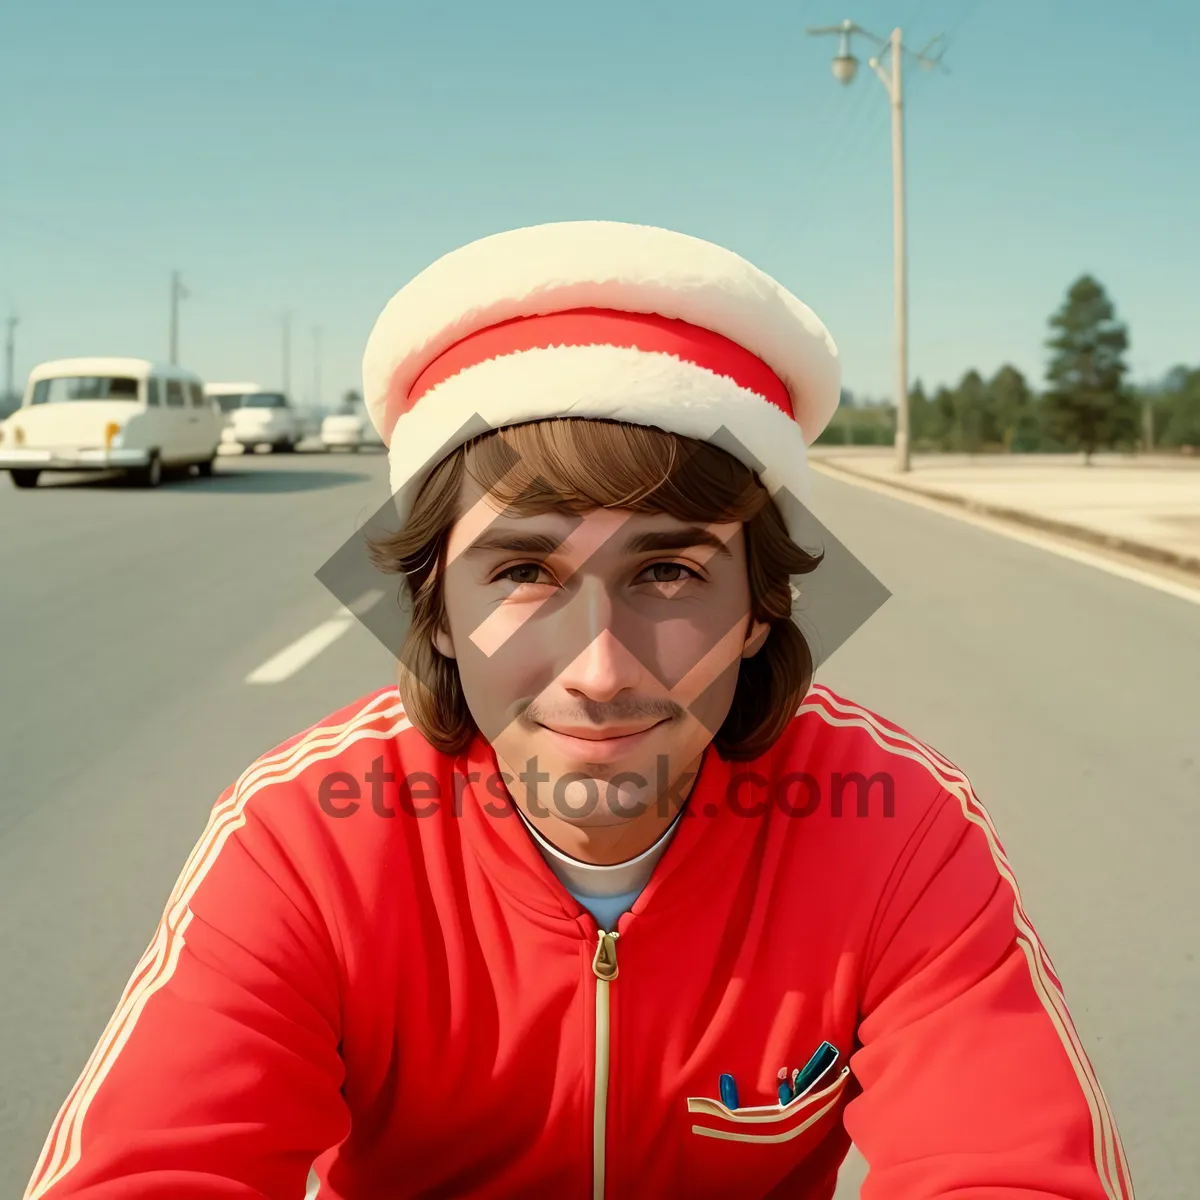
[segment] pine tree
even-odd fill
[[[1005,364],[988,384],[989,406],[995,422],[998,438],[1009,453],[1033,449],[1037,440],[1036,421],[1032,392],[1022,373],[1012,365]]]
[[[979,452],[989,439],[988,401],[987,388],[978,372],[972,369],[965,374],[954,393],[955,423],[955,436],[957,448],[972,454]]]
[[[1123,357],[1129,346],[1126,327],[1116,320],[1114,306],[1099,283],[1086,274],[1073,283],[1062,306],[1050,319],[1052,335],[1047,343],[1052,355],[1047,371],[1048,388],[1043,401],[1048,431],[1068,444],[1081,448],[1089,465],[1094,452],[1101,447],[1136,444],[1139,434],[1139,413],[1123,381],[1128,370]]]
[[[956,448],[954,439],[955,423],[955,402],[954,393],[943,385],[938,388],[931,401],[928,419],[928,437],[943,451]]]
[[[1200,369],[1192,370],[1178,368],[1167,376],[1161,399],[1161,445],[1173,447],[1200,447]]]
[[[915,447],[929,439],[930,413],[929,415],[930,403],[924,389],[922,381],[918,379],[910,390],[909,397],[909,430],[910,442]]]

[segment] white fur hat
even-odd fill
[[[445,255],[415,277],[386,305],[369,338],[363,361],[364,397],[373,422],[389,448],[390,482],[402,521],[427,474],[447,453],[482,431],[558,416],[601,418],[651,426],[700,439],[713,439],[746,461],[773,495],[783,487],[803,503],[808,495],[807,446],[822,432],[840,400],[840,367],[835,342],[815,314],[772,278],[730,250],[677,232],[616,222],[586,221],[545,224],[486,237]]]

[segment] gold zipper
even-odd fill
[[[598,943],[592,964],[593,971],[597,978],[595,1020],[595,1087],[593,1121],[593,1200],[603,1200],[605,1191],[606,1118],[610,1057],[610,1028],[609,989],[618,972],[616,945],[618,933],[599,930]]]

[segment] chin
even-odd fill
[[[570,780],[551,794],[566,800],[559,808],[583,812],[591,811],[596,815],[585,823],[612,823],[638,816],[654,805],[659,792],[666,789],[675,771],[680,769],[669,743],[642,749],[640,753],[598,761],[581,756],[553,756],[544,768],[552,777],[551,788],[559,780]],[[562,812],[567,819],[580,820]]]

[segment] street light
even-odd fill
[[[839,55],[834,58],[832,66],[834,77],[840,82],[847,85],[851,83],[857,74],[858,60],[853,55]]]
[[[809,36],[837,35],[839,39],[838,51],[832,62],[833,76],[844,85],[851,85],[857,74],[858,60],[851,51],[851,37],[857,35],[872,43],[882,52],[891,51],[891,70],[884,70],[878,54],[869,58],[869,65],[881,80],[889,96],[892,114],[894,251],[894,301],[895,309],[897,422],[895,438],[896,464],[898,472],[907,472],[911,469],[910,455],[907,350],[907,270],[904,170],[902,58],[905,52],[910,53],[923,68],[930,69],[940,61],[940,54],[932,59],[926,54],[939,39],[935,38],[918,54],[903,47],[901,29],[895,28],[889,40],[883,40],[849,20],[835,26],[808,28]]]
[[[837,34],[839,38],[838,54],[833,59],[832,66],[833,76],[841,83],[848,86],[857,75],[858,60],[852,53],[850,47],[850,35],[859,28],[851,21],[844,21],[840,26],[832,27],[811,28],[807,31],[811,35]]]

